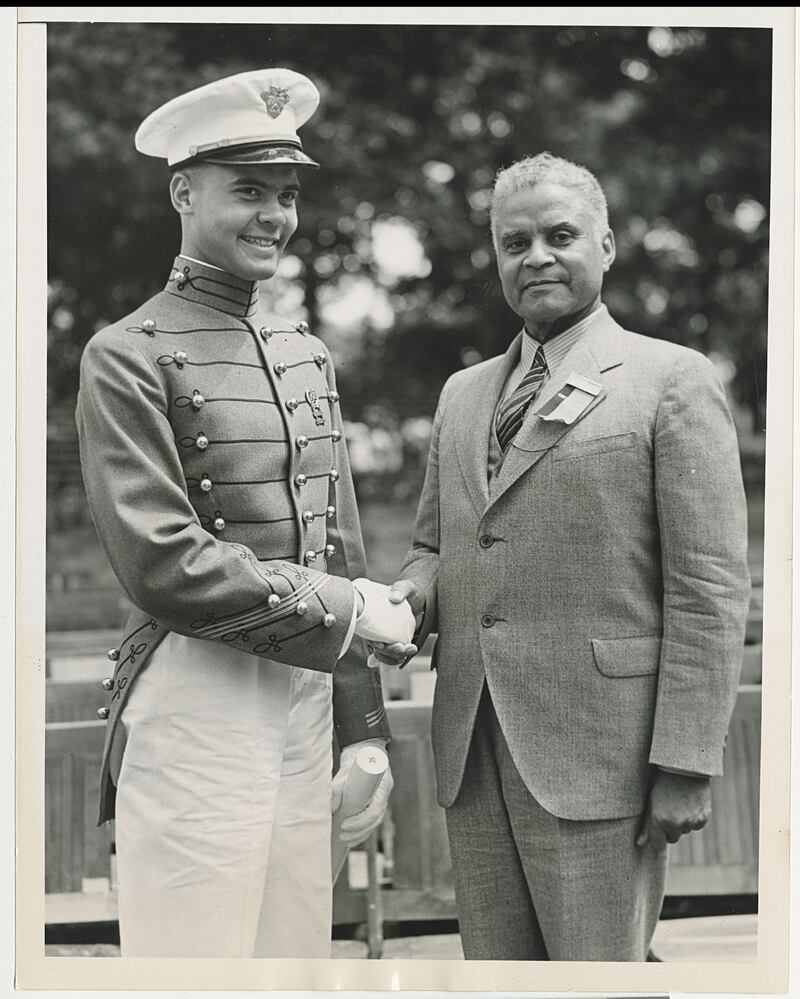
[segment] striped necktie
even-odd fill
[[[542,385],[548,370],[542,346],[539,345],[530,368],[517,387],[499,409],[496,422],[496,434],[502,452],[504,453],[520,428],[528,409]]]

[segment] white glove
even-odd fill
[[[371,832],[379,826],[382,821],[393,785],[391,769],[387,768],[366,806],[356,814],[343,820],[340,827],[340,840],[349,847],[355,846],[367,839]],[[341,805],[343,790],[359,750],[366,745],[384,745],[386,740],[365,740],[346,747],[341,753],[340,764],[331,784],[331,810],[334,814]]]
[[[364,578],[353,580],[353,585],[363,597],[364,607],[356,620],[355,633],[364,639],[387,644],[400,643],[407,644],[411,642],[416,626],[414,615],[407,600],[398,603],[390,602],[389,597],[390,587]]]

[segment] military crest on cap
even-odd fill
[[[290,101],[290,96],[287,89],[271,85],[267,91],[261,93],[261,96],[265,103],[268,114],[274,119],[280,116],[283,110]]]

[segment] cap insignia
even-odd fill
[[[290,101],[289,93],[287,89],[278,87],[271,85],[267,91],[262,92],[261,96],[265,103],[267,112],[271,118],[275,119],[279,116]]]

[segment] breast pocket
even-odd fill
[[[567,441],[554,447],[552,452],[554,461],[562,461],[629,450],[635,446],[637,435],[635,431],[589,438],[578,441]]]

